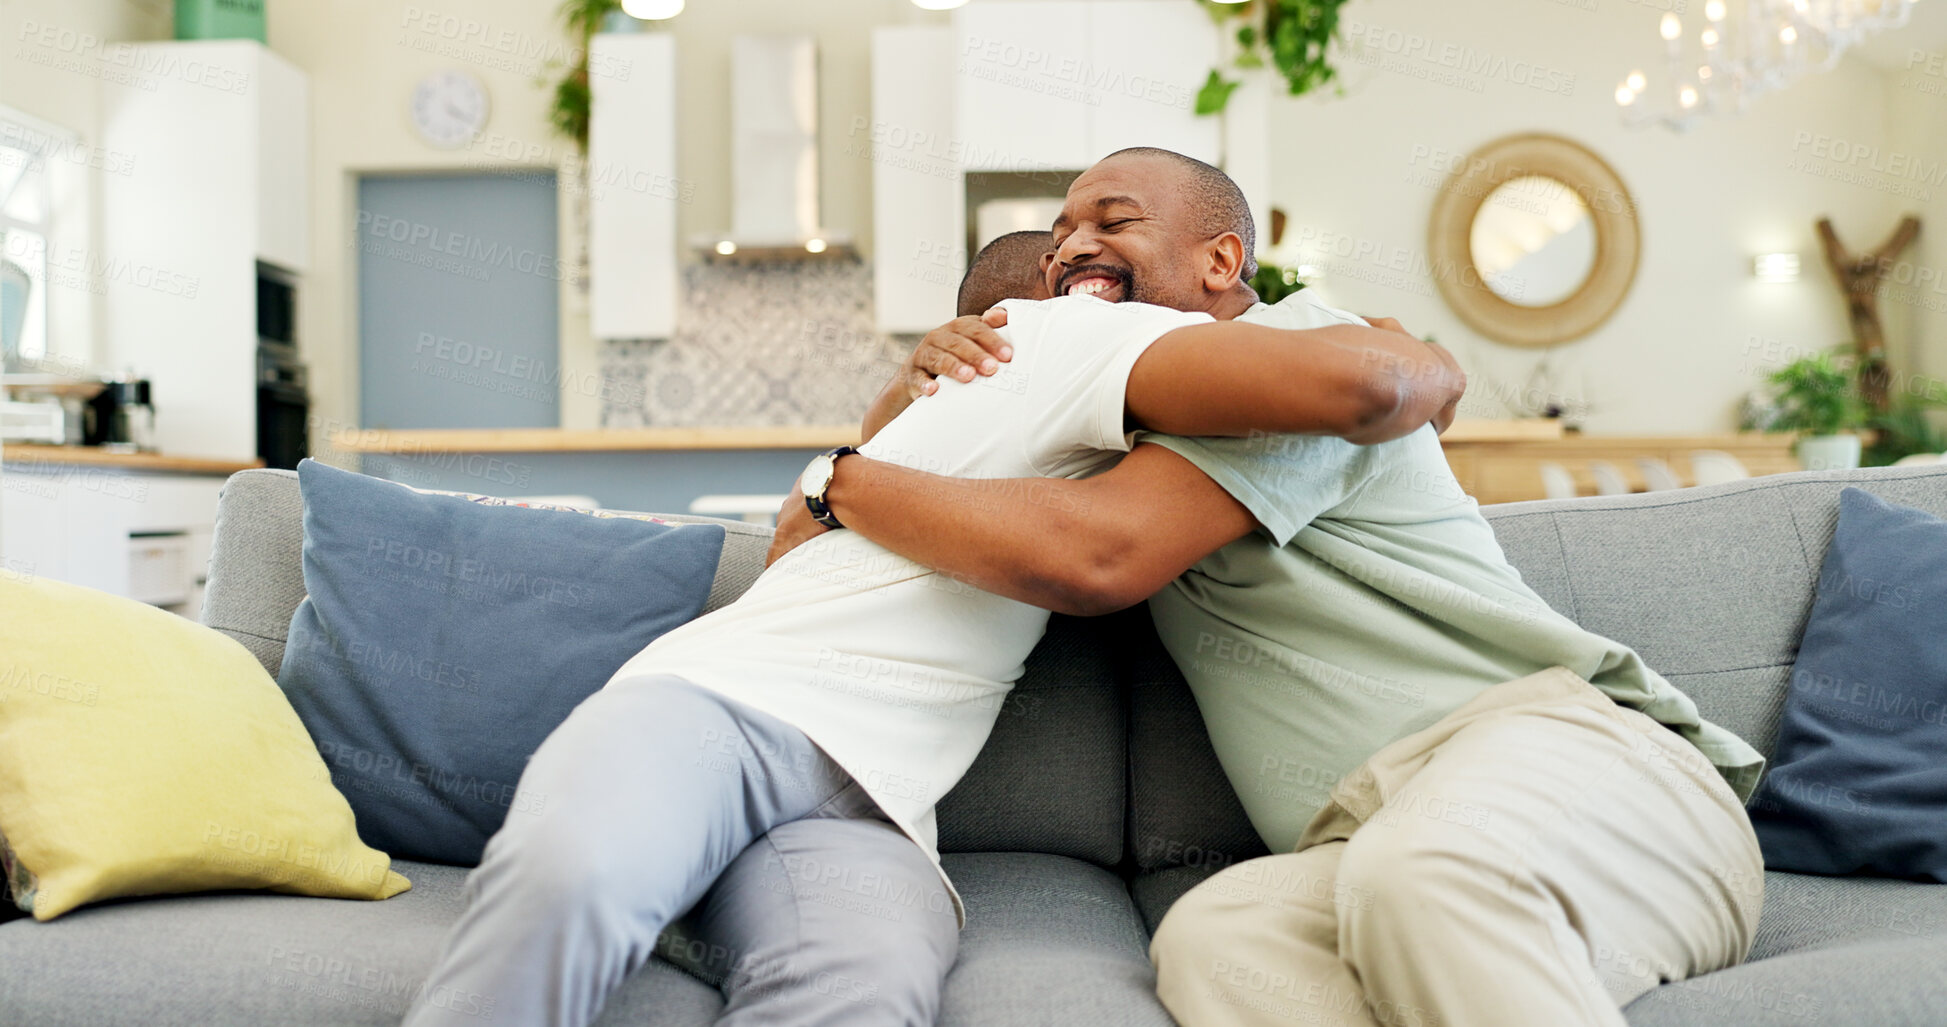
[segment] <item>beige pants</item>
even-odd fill
[[[1680,737],[1639,712],[1622,708],[1571,672],[1557,668],[1489,689],[1430,728],[1390,744],[1341,781],[1292,852],[1231,866],[1185,895],[1167,914],[1151,946],[1163,1002],[1183,1026],[1329,1024],[1423,1027],[1624,1025],[1620,1007],[1655,986],[1737,964],[1749,949],[1762,901],[1762,859],[1742,805],[1707,760]]]

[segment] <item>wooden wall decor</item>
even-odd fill
[[[1894,269],[1894,258],[1915,240],[1922,227],[1918,217],[1906,216],[1886,242],[1874,250],[1857,255],[1847,253],[1828,217],[1820,219],[1817,226],[1825,257],[1845,295],[1860,365],[1861,393],[1875,411],[1887,410],[1890,373],[1885,360],[1884,333],[1879,311],[1879,295],[1882,284]]]

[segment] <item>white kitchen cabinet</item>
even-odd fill
[[[226,479],[216,476],[145,473],[96,466],[9,459],[0,488],[0,561],[7,571],[58,580],[153,603],[193,619],[199,616],[218,496]]]
[[[963,165],[971,171],[1030,171],[1049,168],[1080,170],[1099,156],[1091,150],[1090,127],[1099,91],[1089,85],[1097,70],[1089,64],[1093,49],[1088,37],[1093,4],[1084,0],[1038,0],[1029,2],[970,4],[955,11],[956,132],[964,151]]]
[[[1080,170],[1119,148],[1140,145],[1160,146],[1215,163],[1221,158],[1221,120],[1194,114],[1195,96],[1219,56],[1217,28],[1193,0],[1026,0],[967,5],[954,13],[957,132],[964,147],[966,168],[977,171],[1031,171],[1046,168]]]
[[[165,452],[246,460],[256,456],[256,279],[259,260],[299,273],[308,263],[309,90],[303,73],[253,40],[143,43],[127,49],[128,75],[103,81],[103,147],[128,156],[128,173],[102,175],[101,252],[80,254],[73,271],[99,281],[102,295],[104,364],[153,381],[157,446]]]
[[[690,189],[678,180],[676,162],[676,95],[674,38],[666,33],[598,34],[591,44],[591,67],[625,69],[629,73],[593,75],[588,168],[590,195],[590,329],[597,338],[668,338],[675,330],[679,277],[678,208],[690,199]]]
[[[847,155],[863,163],[869,157],[873,175],[875,307],[879,331],[920,334],[951,318],[966,260],[964,172],[951,128],[955,118],[954,31],[948,28],[899,27],[874,29],[872,40],[872,111],[868,124],[851,124],[846,144]]]

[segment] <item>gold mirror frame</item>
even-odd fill
[[[1430,225],[1429,252],[1433,268],[1448,272],[1434,274],[1440,293],[1462,321],[1489,338],[1512,345],[1528,347],[1551,346],[1582,337],[1604,323],[1620,305],[1633,283],[1640,252],[1640,232],[1634,202],[1621,179],[1607,163],[1582,145],[1560,136],[1536,133],[1509,136],[1487,144],[1469,156],[1447,180],[1435,203]],[[1475,217],[1490,195],[1505,182],[1528,176],[1542,176],[1559,181],[1579,195],[1591,213],[1596,240],[1593,269],[1579,288],[1566,299],[1548,306],[1528,307],[1509,302],[1490,289],[1473,260],[1471,234]]]

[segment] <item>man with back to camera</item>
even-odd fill
[[[963,482],[857,456],[842,458],[822,499],[842,525],[914,560],[997,593],[1074,614],[1105,613],[1147,598],[1159,634],[1191,685],[1220,761],[1272,856],[1233,865],[1189,892],[1168,913],[1151,944],[1163,1002],[1185,1027],[1306,1021],[1388,1026],[1624,1024],[1619,1008],[1654,986],[1737,964],[1748,951],[1762,899],[1762,861],[1743,806],[1763,761],[1743,740],[1700,718],[1693,703],[1621,645],[1579,629],[1526,587],[1446,464],[1433,429],[1364,449],[1321,437],[1185,438],[1148,433],[1115,468],[1081,481]],[[1051,294],[1146,302],[1287,326],[1354,319],[1298,295],[1267,308],[1248,289],[1253,230],[1245,200],[1220,170],[1171,152],[1140,148],[1110,155],[1070,186],[1045,277]],[[964,317],[928,337],[909,365],[969,378],[1054,326],[1020,324],[1021,305],[1008,303],[1000,335]],[[1128,372],[1131,393],[1209,375],[1221,358],[1185,347],[1146,352]],[[786,506],[773,554],[824,530]]]
[[[972,764],[1049,616],[1044,610],[949,580],[852,532],[812,540],[769,567],[739,600],[657,638],[569,716],[531,757],[518,788],[548,798],[541,816],[509,818],[466,883],[468,907],[450,933],[408,1023],[472,1023],[443,996],[472,995],[513,1024],[586,1024],[651,952],[665,926],[689,909],[687,933],[707,951],[726,952],[724,1025],[932,1024],[957,947],[959,901],[938,865],[934,806]],[[1018,347],[1005,371],[977,385],[948,382],[880,430],[864,452],[969,477],[1093,474],[1128,448],[1125,421],[1180,431],[1321,431],[1368,443],[1405,435],[1457,401],[1463,379],[1417,339],[1359,325],[1290,332],[1213,321],[1208,315],[1078,298],[1027,304],[1019,323],[1087,321],[1086,333],[1051,329]],[[1225,368],[1196,382],[1128,389],[1128,367],[1156,347],[1222,353]],[[814,504],[843,450],[816,458],[800,484]]]

